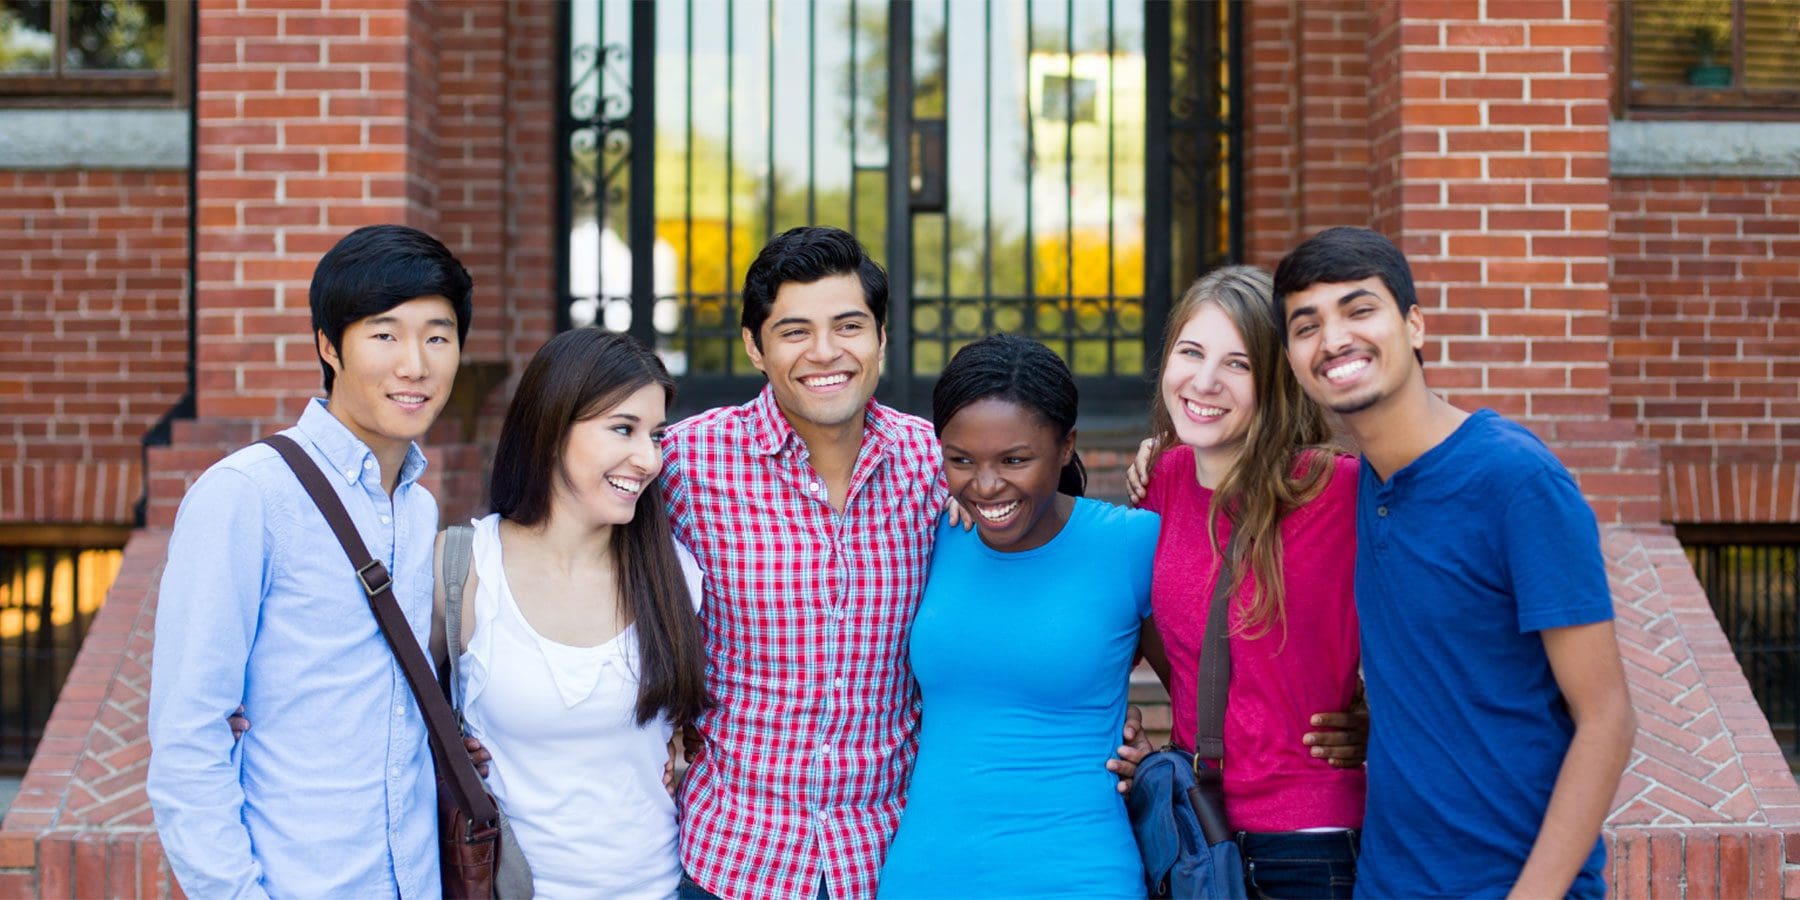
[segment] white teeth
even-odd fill
[[[427,398],[423,395],[417,394],[391,394],[390,398],[403,403],[421,403],[425,402]]]
[[[640,492],[643,486],[643,481],[620,478],[612,476],[607,476],[606,479],[609,484],[621,491],[634,494]]]
[[[979,514],[990,521],[997,521],[1005,518],[1013,513],[1020,504],[1018,500],[999,507],[989,507],[977,506],[976,509]]]
[[[1327,378],[1335,380],[1358,372],[1367,367],[1369,363],[1367,359],[1355,359],[1326,369],[1325,374]]]
[[[848,374],[837,374],[834,375],[802,379],[804,383],[811,387],[826,387],[833,386],[846,382],[849,378]]]
[[[1185,407],[1194,415],[1205,417],[1213,417],[1222,416],[1228,411],[1222,408],[1214,406],[1205,406],[1197,404],[1191,401],[1184,400]]]

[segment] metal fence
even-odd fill
[[[1800,758],[1800,601],[1800,533],[1791,527],[1776,532],[1741,526],[1722,532],[1689,528],[1677,529],[1690,560],[1755,695],[1789,758]]]
[[[21,772],[30,760],[78,650],[117,573],[123,553],[115,548],[69,547],[27,547],[0,545],[0,772]]]

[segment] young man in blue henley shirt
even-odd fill
[[[1387,238],[1365,228],[1332,228],[1306,241],[1278,264],[1273,293],[1291,365],[1312,399],[1337,412],[1364,454],[1357,508],[1356,594],[1372,728],[1368,751],[1367,809],[1355,894],[1373,897],[1601,897],[1605,852],[1598,836],[1629,754],[1635,726],[1612,624],[1612,608],[1595,518],[1567,471],[1535,435],[1487,409],[1467,414],[1428,390],[1421,365],[1425,326],[1405,257]]]

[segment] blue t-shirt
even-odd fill
[[[1471,415],[1451,436],[1382,482],[1365,463],[1358,491],[1356,593],[1372,731],[1368,756],[1367,810],[1355,891],[1359,897],[1503,896],[1516,880],[1535,840],[1573,733],[1573,723],[1549,665],[1539,630],[1611,620],[1612,606],[1595,517],[1565,468],[1533,434],[1487,409]],[[1601,896],[1605,851],[1599,840],[1570,889],[1573,896]]]
[[[1068,521],[1057,535],[1040,548],[1017,553],[994,552],[974,533],[944,523],[938,530],[928,583],[912,629],[909,651],[924,703],[919,753],[906,796],[906,809],[877,884],[880,896],[1143,897],[1141,865],[1116,776],[1104,767],[1120,743],[1131,670],[1142,620],[1150,614],[1151,566],[1158,535],[1158,516],[1078,498]]]

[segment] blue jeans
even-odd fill
[[[713,894],[700,886],[692,880],[684,869],[678,883],[676,895],[677,900],[723,900],[717,895]],[[820,887],[818,895],[819,900],[829,900],[824,880],[821,878]]]
[[[1244,858],[1246,889],[1249,898],[1294,898],[1351,898],[1355,879],[1356,861],[1360,850],[1359,831],[1346,830],[1330,832],[1290,832],[1268,833],[1238,832],[1237,839]]]

